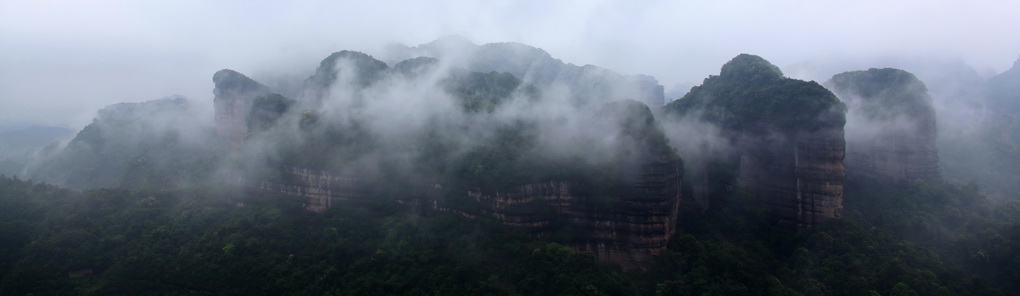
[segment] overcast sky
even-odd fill
[[[372,53],[391,43],[415,45],[456,33],[478,43],[516,41],[539,47],[567,63],[599,65],[626,74],[653,74],[668,89],[678,85],[695,85],[738,53],[755,53],[782,67],[804,61],[881,55],[961,58],[983,74],[1004,71],[1020,56],[1020,1],[872,1],[450,1],[262,1],[28,1],[0,0],[0,124],[35,123],[79,128],[90,121],[99,107],[118,102],[151,100],[176,93],[207,104],[212,101],[212,73],[226,67],[257,77],[275,73],[294,75],[311,73],[319,61],[333,51],[349,49]]]

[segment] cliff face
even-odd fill
[[[669,238],[675,233],[680,199],[680,183],[683,167],[647,105],[631,100],[607,103],[591,99],[572,120],[585,127],[580,131],[565,123],[568,118],[548,119],[541,114],[522,116],[498,113],[512,100],[517,104],[535,103],[538,90],[510,72],[524,69],[515,67],[473,72],[474,68],[440,68],[434,58],[414,58],[390,66],[366,54],[343,50],[328,56],[305,82],[301,97],[295,102],[269,92],[265,87],[233,71],[225,70],[215,74],[217,119],[223,135],[241,144],[241,152],[261,153],[260,145],[283,138],[274,153],[261,159],[270,172],[239,165],[247,175],[238,179],[250,190],[288,195],[303,202],[306,210],[323,212],[341,202],[370,203],[389,202],[431,205],[434,210],[455,212],[470,217],[491,218],[539,237],[595,253],[599,260],[634,269],[664,251]],[[616,93],[602,93],[600,87],[631,79],[596,67],[567,67],[578,71],[566,88],[584,84],[594,88],[585,90],[616,100],[627,97]],[[508,67],[519,58],[516,53],[533,57],[546,56],[515,45],[500,45],[478,54],[476,63],[496,63]],[[389,120],[422,109],[437,118],[422,122],[432,126],[390,129],[407,122]],[[421,99],[436,98],[440,111],[408,103],[404,97],[421,95]],[[536,136],[551,129],[568,136],[565,140]],[[561,75],[563,71],[527,72],[527,75]],[[241,142],[247,134],[260,131],[247,144]],[[282,118],[296,130],[277,123]],[[409,88],[390,93],[392,87]]]
[[[900,70],[887,68],[842,73],[834,76],[826,85],[847,104],[849,121],[846,128],[847,150],[846,164],[850,178],[863,178],[896,184],[908,183],[918,179],[941,180],[936,140],[937,134],[935,112],[925,85],[910,73]]]
[[[263,191],[283,194],[294,197],[302,201],[307,210],[315,212],[324,212],[338,202],[367,197],[365,186],[362,180],[353,177],[322,170],[315,170],[293,166],[285,166],[280,173],[281,177],[272,179],[263,179],[257,185],[256,189]]]
[[[213,79],[215,87],[214,94],[215,123],[218,133],[234,146],[239,146],[248,133],[248,118],[252,105],[256,98],[270,94],[269,88],[253,80],[242,74],[232,70],[224,69],[215,73]]]
[[[787,230],[802,229],[809,229],[823,220],[842,217],[843,185],[845,171],[843,163],[844,153],[844,135],[839,123],[835,122],[828,127],[812,131],[799,132],[779,139],[773,138],[751,138],[743,140],[738,165],[737,183],[747,187],[770,208],[780,227]]]
[[[669,159],[643,163],[641,172],[633,176],[633,180],[621,186],[611,196],[593,196],[578,188],[580,185],[570,182],[552,181],[523,185],[507,191],[487,193],[472,190],[467,192],[468,197],[480,206],[479,212],[481,216],[493,218],[509,226],[520,228],[540,238],[556,241],[575,249],[592,252],[600,261],[619,265],[626,269],[635,269],[665,251],[669,240],[675,233],[680,201],[680,183],[683,170],[678,162]]]
[[[628,177],[629,181],[616,188],[612,194],[595,196],[581,184],[569,181],[547,181],[518,186],[505,191],[483,192],[477,190],[445,188],[438,184],[433,186],[427,199],[420,202],[431,206],[432,210],[458,213],[470,217],[487,217],[498,221],[505,225],[521,229],[538,238],[558,242],[580,251],[590,251],[602,262],[617,264],[626,269],[637,269],[665,251],[669,240],[675,233],[679,210],[682,166],[677,160],[659,159],[644,163],[640,172]],[[339,203],[377,198],[365,181],[351,176],[325,171],[289,166],[283,168],[279,178],[264,179],[253,185],[255,190],[283,194],[301,200],[308,211],[322,212]],[[444,193],[465,197],[472,205],[451,205],[465,200],[450,200],[442,197]]]
[[[732,185],[740,185],[770,209],[772,217],[786,230],[810,229],[822,220],[841,217],[843,195],[845,143],[844,138],[845,108],[832,93],[816,83],[785,78],[778,68],[757,56],[742,54],[724,65],[719,76],[711,76],[685,96],[665,107],[665,112],[680,122],[687,120],[701,121],[718,126],[722,137],[732,145],[731,151],[711,157],[718,158],[695,170],[700,175],[690,176],[694,181],[693,191],[695,203],[703,207],[711,202],[709,196],[733,190]],[[697,157],[690,155],[680,155],[685,158]]]

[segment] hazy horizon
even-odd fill
[[[78,128],[88,123],[100,107],[119,102],[140,102],[178,94],[200,104],[212,105],[212,73],[227,67],[256,78],[311,74],[321,59],[336,51],[350,49],[377,55],[388,44],[420,45],[447,35],[460,35],[478,44],[497,42],[518,42],[544,49],[555,58],[578,65],[593,64],[625,74],[651,74],[666,88],[668,100],[675,89],[698,85],[707,75],[717,74],[720,66],[738,53],[757,54],[782,67],[818,62],[865,62],[890,57],[947,61],[961,60],[986,76],[1007,70],[1020,55],[1020,39],[1008,37],[1020,35],[1020,2],[1000,1],[903,1],[895,3],[868,1],[821,3],[810,1],[733,1],[693,4],[658,1],[635,3],[624,1],[444,1],[425,3],[400,3],[388,0],[366,3],[234,1],[223,2],[183,1],[159,4],[110,1],[99,4],[70,1],[0,2],[0,48],[5,53],[0,59],[0,125],[29,123]],[[801,73],[785,73],[793,78],[818,79]]]

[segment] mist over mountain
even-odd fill
[[[774,219],[788,229],[812,228],[818,222],[842,216],[842,185],[845,173],[843,168],[845,107],[835,96],[819,84],[784,77],[780,69],[759,56],[742,54],[723,65],[719,75],[710,77],[683,97],[665,106],[664,111],[675,119],[673,141],[721,141],[713,138],[683,139],[684,129],[693,127],[685,122],[702,121],[719,127],[718,137],[727,142],[729,149],[712,151],[683,151],[682,156],[688,158],[701,158],[703,163],[697,170],[692,198],[699,204],[722,203],[718,198],[725,192],[710,192],[711,183],[739,184],[748,188],[761,202],[769,207]],[[709,173],[727,169],[726,173]]]
[[[223,141],[215,137],[209,119],[195,117],[185,97],[170,97],[142,103],[120,103],[101,109],[92,123],[77,133],[75,137],[58,151],[35,160],[28,170],[28,177],[72,188],[93,188],[108,187],[129,188],[152,187],[173,187],[204,182],[222,154]]]
[[[905,183],[920,179],[939,182],[941,178],[936,140],[938,133],[936,129],[936,113],[926,86],[909,72],[892,68],[877,69],[873,68],[865,71],[854,71],[837,74],[824,84],[847,104],[849,110],[846,130],[847,156],[845,161],[850,178],[870,178],[877,182]]]
[[[485,72],[493,71],[510,73],[528,83],[541,87],[552,87],[572,91],[568,95],[576,101],[608,101],[624,98],[639,101],[652,107],[657,107],[664,104],[663,88],[655,78],[647,75],[622,75],[610,70],[591,65],[578,66],[566,63],[554,58],[541,49],[518,43],[495,43],[476,45],[460,36],[448,36],[429,43],[411,47],[397,45],[389,47],[385,53],[386,59],[393,60],[401,60],[419,56],[427,56],[444,60],[455,60],[452,65],[466,68],[472,71]]]
[[[0,174],[14,175],[22,174],[29,161],[34,158],[39,154],[50,153],[58,147],[60,141],[65,140],[73,135],[73,131],[65,128],[42,126],[28,126],[26,127],[9,127],[9,130],[3,130],[0,134]]]
[[[149,101],[120,103],[105,107],[67,143],[59,143],[60,130],[36,128],[31,134],[4,132],[2,136],[20,139],[18,149],[0,182],[0,294],[59,294],[74,291],[95,295],[180,294],[453,294],[474,295],[657,294],[904,295],[1006,294],[1017,287],[1020,271],[1011,261],[1020,246],[1017,230],[1016,151],[1017,67],[988,79],[962,62],[911,61],[919,74],[892,68],[856,68],[857,63],[802,66],[790,76],[760,55],[738,54],[668,105],[660,81],[649,75],[625,75],[600,66],[570,64],[537,47],[515,42],[476,44],[462,37],[446,37],[416,46],[395,45],[375,52],[346,49],[327,54],[300,79],[261,80],[230,68],[203,74],[213,89],[203,97],[171,96]]]

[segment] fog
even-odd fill
[[[422,3],[387,1],[340,3],[329,1],[299,1],[284,3],[265,1],[177,1],[162,3],[119,1],[90,2],[70,1],[5,1],[0,4],[0,82],[0,125],[32,123],[78,129],[91,121],[100,107],[119,102],[138,102],[176,94],[191,98],[195,104],[211,105],[212,72],[229,67],[272,86],[279,77],[307,77],[321,59],[332,52],[348,49],[377,54],[391,43],[418,45],[446,35],[460,35],[478,44],[508,41],[535,45],[567,63],[597,65],[625,74],[648,74],[657,78],[672,99],[717,70],[720,65],[740,52],[755,53],[782,67],[807,61],[879,56],[928,57],[962,60],[985,76],[1007,70],[1020,52],[1020,5],[1017,1],[900,1],[893,3],[874,1],[718,1],[700,4],[665,1],[433,1]]]

